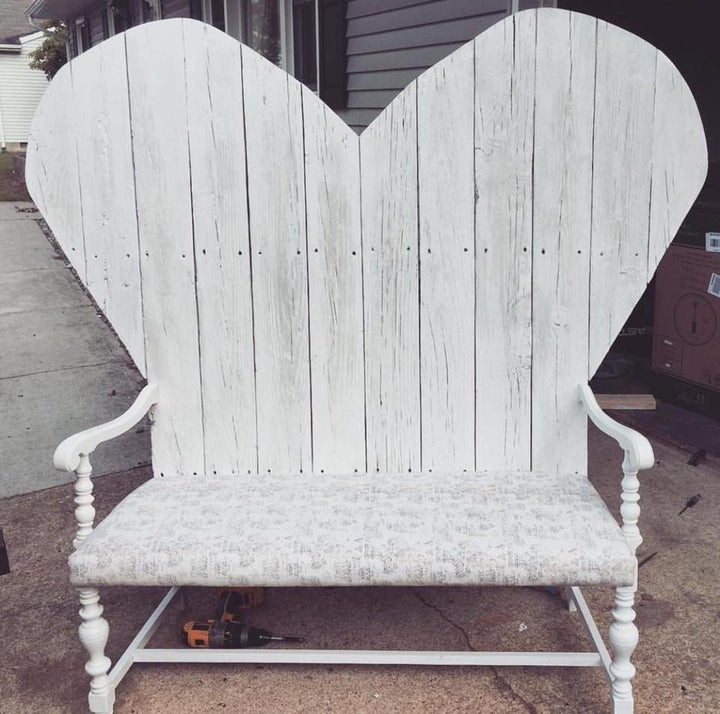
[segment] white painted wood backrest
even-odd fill
[[[577,385],[591,377],[647,283],[705,179],[706,149],[700,117],[688,87],[666,57],[638,37],[587,16],[545,9],[523,12],[491,28],[414,81],[359,138],[300,83],[215,28],[185,19],[149,23],[100,44],[65,67],[50,85],[34,121],[26,174],[31,193],[74,266],[148,380],[160,382],[161,398],[153,428],[153,457],[156,473],[494,469],[584,470],[586,425],[577,401]]]

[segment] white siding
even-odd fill
[[[30,130],[30,125],[36,108],[47,86],[47,79],[42,71],[30,69],[28,56],[42,41],[42,35],[22,43],[21,53],[0,52],[0,120],[2,124],[4,142],[27,142]]]

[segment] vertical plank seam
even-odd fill
[[[137,177],[134,144],[133,119],[132,116],[132,103],[130,85],[130,76],[127,46],[127,34],[123,38],[123,44],[125,56],[126,83],[127,89],[130,146],[131,156],[131,160],[133,171],[133,199],[135,207],[136,228],[136,232],[138,255],[138,272],[140,292],[141,324],[143,335],[143,360],[144,372],[147,380],[148,375],[147,348],[147,338],[145,326],[145,309],[142,269],[142,249],[141,245],[139,215],[137,197]]]
[[[422,388],[423,372],[422,345],[422,281],[421,258],[421,248],[420,244],[421,236],[420,193],[420,172],[419,129],[420,118],[419,105],[419,84],[416,78],[414,82],[415,88],[415,120],[416,130],[415,134],[416,166],[416,219],[417,267],[418,331],[418,398],[419,458],[419,470],[423,472],[423,392]],[[413,468],[410,462],[408,472]]]
[[[304,215],[306,284],[308,343],[308,367],[310,442],[310,472],[314,474],[315,462],[314,456],[313,399],[312,358],[311,314],[310,285],[309,254],[310,253],[308,227],[307,180],[306,130],[304,108],[304,91],[299,91],[300,99],[302,146],[303,188],[303,197]],[[289,87],[290,77],[286,74],[286,84],[288,91],[288,106],[290,106],[289,97]],[[302,473],[302,457],[300,471]],[[328,250],[324,244],[324,250]]]
[[[473,184],[473,471],[477,471],[478,453],[477,433],[478,427],[477,419],[478,415],[477,403],[478,399],[477,384],[477,316],[478,294],[477,267],[478,261],[477,210],[479,190],[477,180],[477,149],[476,145],[477,127],[477,38],[473,42],[473,72],[472,113],[473,117],[472,138]]]
[[[252,350],[253,362],[253,382],[255,429],[255,455],[256,473],[260,474],[259,459],[258,407],[257,390],[257,370],[255,326],[254,276],[253,272],[252,227],[250,201],[250,187],[247,138],[246,107],[246,80],[244,62],[244,51],[241,45],[240,54],[241,93],[243,142],[245,167],[245,193],[247,212],[248,253],[251,311]]]
[[[364,438],[365,472],[368,473],[368,429],[367,406],[368,397],[367,392],[367,348],[366,343],[365,292],[364,248],[363,203],[363,193],[362,189],[363,183],[362,160],[362,135],[357,140],[358,150],[358,174],[359,196],[360,244],[361,279],[361,299],[362,321],[362,353],[363,375],[363,402],[364,424]]]
[[[653,100],[653,108],[652,123],[653,141],[651,142],[650,163],[650,183],[648,201],[648,225],[647,236],[646,259],[646,284],[649,283],[654,274],[656,267],[651,269],[650,260],[650,247],[652,243],[651,229],[652,227],[652,211],[653,199],[654,177],[655,143],[655,125],[657,117],[657,103],[658,63],[660,59],[660,53],[655,49]]]
[[[185,31],[185,22],[181,23],[181,33],[183,53],[183,66],[185,93],[186,127],[187,152],[188,162],[190,224],[192,235],[193,270],[194,299],[196,311],[197,350],[201,430],[202,434],[202,460],[205,477],[208,471],[206,443],[205,438],[205,398],[203,386],[203,370],[201,338],[200,340],[201,328],[198,287],[196,232],[194,206],[192,159],[192,154],[190,136],[190,121],[188,101],[188,82],[187,57]],[[203,33],[207,41],[207,26],[203,26]]]
[[[533,470],[534,444],[533,432],[534,392],[535,342],[534,317],[535,275],[534,245],[535,241],[535,202],[536,198],[535,183],[536,135],[537,85],[538,51],[538,37],[539,13],[535,9],[535,28],[533,82],[532,150],[531,173],[531,244],[529,248],[531,265],[530,270],[531,280],[530,297],[530,377],[529,392],[530,396],[529,413],[529,471]],[[518,35],[514,32],[513,43],[513,52],[515,51],[514,47]]]
[[[87,270],[87,251],[85,235],[85,228],[84,213],[82,195],[82,186],[80,166],[80,161],[78,145],[78,136],[74,131],[74,146],[75,162],[77,174],[76,175],[78,190],[80,221],[80,236],[82,243],[82,251],[83,269],[82,280],[87,285],[88,268]],[[69,69],[71,88],[71,96],[75,96],[75,79],[73,71],[73,64],[72,60],[69,64]]]
[[[596,129],[596,111],[598,98],[597,94],[598,88],[597,80],[598,70],[599,23],[595,18],[595,47],[593,100],[592,133],[590,172],[591,189],[590,194],[590,212],[589,216],[590,230],[588,250],[589,254],[588,279],[587,356],[587,382],[594,376],[590,373],[591,368],[592,346],[592,323],[593,269],[594,204],[595,190],[595,177],[594,173]]]

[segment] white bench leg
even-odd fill
[[[613,621],[609,629],[609,639],[614,652],[614,657],[610,666],[610,672],[613,677],[612,690],[614,708],[613,714],[633,714],[634,709],[632,689],[632,680],[635,674],[636,670],[630,659],[637,645],[639,637],[638,630],[634,623],[635,613],[633,608],[636,586],[625,586],[616,588],[615,605],[613,612]]]
[[[115,696],[108,677],[111,661],[103,652],[108,639],[109,626],[106,620],[102,617],[103,609],[99,602],[99,594],[96,588],[81,588],[79,592],[82,607],[79,612],[82,622],[79,628],[79,637],[83,645],[91,657],[85,665],[85,670],[91,678],[90,692],[88,698],[90,712],[94,714],[112,714]]]

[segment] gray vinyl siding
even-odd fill
[[[85,14],[90,27],[90,33],[91,45],[93,47],[105,39],[104,35],[102,14],[105,12],[105,6],[104,4]]]
[[[510,0],[367,0],[349,0],[347,12],[347,110],[338,112],[348,124],[357,130],[364,128],[384,109],[401,90],[426,69],[496,22],[507,16],[510,8]]]
[[[189,18],[191,15],[190,4],[189,0],[162,0],[162,15],[163,19],[178,18]]]

